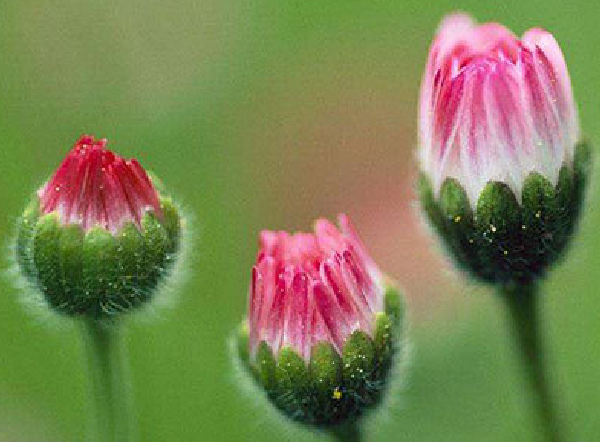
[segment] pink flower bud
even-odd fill
[[[492,23],[477,25],[467,16],[458,14],[444,19],[433,42],[422,81],[420,101],[420,162],[422,170],[431,180],[434,193],[438,195],[444,180],[449,177],[457,179],[465,189],[473,208],[485,185],[491,180],[506,183],[519,199],[525,178],[532,172],[539,172],[555,186],[561,167],[566,164],[572,164],[575,146],[579,137],[578,120],[569,77],[562,53],[554,37],[546,31],[537,28],[527,31],[520,40],[501,25]]]
[[[34,290],[27,291],[59,313],[103,320],[131,311],[149,302],[174,273],[174,264],[179,260],[180,240],[184,225],[178,209],[158,179],[151,179],[136,160],[126,160],[106,149],[106,139],[95,140],[92,136],[82,136],[50,179],[33,196],[20,219],[15,242],[16,261],[27,284]]]
[[[323,341],[331,343],[340,355],[348,337],[356,330],[360,330],[372,337],[375,325],[375,314],[384,310],[384,287],[382,274],[369,256],[346,216],[339,215],[340,230],[327,220],[321,218],[315,222],[315,234],[262,231],[260,237],[260,248],[256,263],[253,268],[249,300],[249,348],[251,356],[255,357],[260,341],[266,341],[276,357],[281,348],[290,347],[308,362],[314,345]]]
[[[152,210],[157,217],[162,218],[162,213],[158,195],[149,177],[136,159],[126,160],[106,149],[107,139],[95,140],[93,136],[84,135],[80,138],[52,177],[38,192],[41,214],[47,214],[56,211],[62,224],[79,224],[86,232],[96,226],[103,227],[115,235],[125,223],[132,222],[140,228],[142,219],[147,210]]]

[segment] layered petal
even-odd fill
[[[520,199],[524,179],[533,171],[539,172],[555,184],[561,167],[572,162],[574,149],[579,136],[579,126],[568,74],[561,51],[552,35],[545,31],[537,29],[529,30],[520,41],[510,31],[498,24],[475,25],[466,15],[453,15],[443,21],[431,48],[421,87],[419,126],[419,159],[422,170],[431,181],[436,195],[447,177],[457,178],[465,188],[473,207],[486,183],[492,180],[506,182]]]
[[[291,347],[308,362],[312,347],[318,342],[327,341],[341,354],[344,342],[357,328],[372,336],[374,325],[374,314],[382,310],[384,291],[381,273],[372,261],[345,214],[339,216],[340,229],[325,219],[316,220],[314,234],[264,231],[260,235],[260,248],[252,274],[248,309],[250,352],[254,357],[261,341],[265,341],[276,355],[283,347]]]
[[[77,142],[58,169],[48,182],[38,190],[41,211],[45,214],[56,211],[62,224],[79,224],[86,231],[96,226],[100,226],[116,234],[126,222],[132,222],[140,226],[143,215],[150,209],[160,218],[162,214],[158,195],[150,179],[136,159],[126,160],[106,149],[107,140],[84,135]]]

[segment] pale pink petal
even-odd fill
[[[495,23],[477,25],[465,15],[452,15],[443,21],[431,47],[421,86],[419,125],[419,159],[422,170],[431,180],[436,195],[447,177],[456,178],[464,187],[474,208],[481,191],[490,180],[499,180],[509,184],[519,199],[524,180],[531,171],[538,171],[555,184],[558,179],[558,172],[563,165],[573,160],[574,148],[579,136],[579,126],[568,73],[561,50],[551,34],[537,28],[525,33],[520,42],[507,28]]]
[[[561,112],[566,113],[565,118],[571,118],[576,119],[574,101],[571,87],[571,83],[566,64],[561,50],[553,35],[546,31],[538,28],[532,28],[523,35],[522,42],[532,53],[538,48],[542,51],[547,61],[553,68],[556,85],[560,90],[561,106]]]

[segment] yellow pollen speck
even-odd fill
[[[342,397],[342,393],[339,389],[339,387],[336,387],[334,391],[333,390],[332,398],[336,400],[340,400]]]
[[[504,250],[503,253],[504,255],[508,255],[508,251],[506,250]]]
[[[459,215],[455,216],[454,221],[456,223],[460,222],[461,221],[461,217],[462,216]]]
[[[490,229],[492,232],[496,232],[497,229],[496,226],[492,225],[490,225]]]
[[[536,218],[540,218],[541,216],[541,211],[538,210],[535,214]]]

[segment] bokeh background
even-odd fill
[[[594,0],[431,1],[181,0],[176,2],[131,0],[3,1],[0,6],[0,244],[8,248],[16,219],[32,191],[46,179],[82,132],[109,138],[111,147],[153,169],[194,216],[195,237],[187,282],[176,305],[150,318],[135,318],[128,336],[142,441],[279,441],[326,440],[326,436],[282,426],[237,387],[227,348],[228,337],[244,313],[248,281],[260,228],[307,230],[315,217],[349,213],[377,262],[406,288],[412,323],[412,367],[394,407],[368,423],[369,441],[537,441],[502,306],[490,292],[452,273],[421,225],[414,203],[416,116],[419,82],[430,40],[442,15],[455,10],[470,11],[479,21],[502,21],[518,34],[534,25],[550,29],[561,44],[570,69],[584,133],[595,145],[600,141],[599,6]],[[74,442],[84,440],[86,379],[81,345],[75,329],[24,312],[9,278],[0,281],[0,442]],[[597,269],[600,265],[598,193],[594,184],[582,226],[571,255],[546,281],[543,310],[549,355],[563,418],[569,421],[570,440],[592,441],[600,436],[600,298]]]

